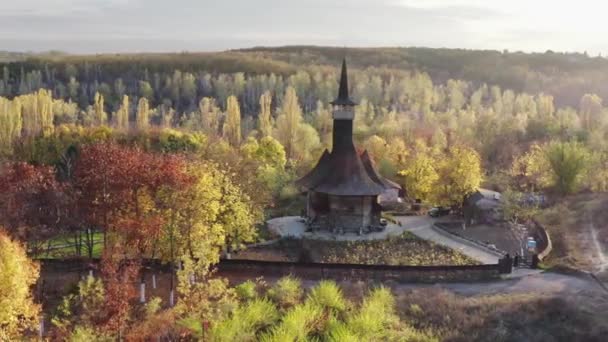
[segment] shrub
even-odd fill
[[[258,299],[249,302],[236,309],[231,317],[220,322],[214,326],[211,333],[214,341],[253,341],[258,331],[263,330],[274,324],[279,318],[278,310],[272,302],[266,299]]]
[[[299,302],[302,297],[303,293],[300,280],[292,277],[288,276],[280,279],[267,293],[268,297],[272,299],[282,307],[285,308],[291,307],[295,305]]]
[[[314,330],[318,323],[322,318],[323,314],[321,308],[316,305],[312,305],[308,302],[306,303],[295,306],[285,314],[280,324],[276,326],[268,333],[261,336],[260,341],[265,342],[303,341],[307,340],[310,333]]]
[[[247,301],[255,299],[258,295],[257,291],[257,287],[256,283],[250,280],[248,280],[244,282],[235,287],[235,290],[238,297],[241,301]]]
[[[335,282],[326,280],[321,282],[311,290],[308,299],[310,302],[325,309],[329,309],[336,313],[343,313],[347,307],[347,302],[344,297],[341,290]]]

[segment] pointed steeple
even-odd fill
[[[348,77],[347,72],[346,59],[344,58],[343,60],[341,74],[338,97],[330,103],[333,105],[346,106],[353,106],[357,104],[351,100],[349,96],[348,83]]]

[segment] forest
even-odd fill
[[[210,266],[218,261],[221,254],[264,239],[264,219],[282,215],[299,215],[305,202],[293,182],[314,166],[324,149],[331,149],[332,109],[330,102],[337,96],[338,65],[345,55],[349,64],[351,93],[356,102],[354,133],[359,148],[368,150],[381,174],[403,185],[408,200],[459,208],[464,197],[482,186],[504,192],[513,197],[542,193],[557,198],[581,192],[608,191],[608,110],[601,99],[608,96],[608,60],[583,54],[509,52],[412,48],[350,49],[298,46],[279,48],[257,48],[216,53],[94,55],[81,56],[56,53],[36,55],[8,55],[0,65],[0,232],[0,260],[6,260],[17,276],[5,286],[21,295],[11,308],[24,318],[16,323],[0,315],[0,326],[8,339],[32,330],[40,310],[25,289],[36,281],[38,269],[28,258],[53,257],[46,247],[57,237],[72,239],[71,256],[100,259],[100,279],[86,278],[78,286],[79,295],[68,296],[52,314],[54,337],[105,340],[123,336],[188,336],[199,339],[204,332],[200,317],[217,316],[211,332],[217,337],[240,333],[247,339],[284,340],[285,336],[331,340],[391,339],[406,333],[412,340],[431,341],[438,339],[433,330],[421,325],[413,327],[399,320],[391,310],[378,314],[379,307],[394,307],[396,301],[384,287],[362,295],[359,302],[348,302],[334,283],[321,283],[304,295],[299,282],[288,278],[272,286],[250,283],[233,289],[220,280],[195,282],[190,279],[208,279]],[[132,306],[133,285],[144,271],[143,261],[152,257],[179,268],[173,288],[184,300],[172,310],[160,310],[160,302]],[[530,214],[523,209],[512,208],[514,219]]]

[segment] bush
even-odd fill
[[[292,277],[288,276],[280,279],[267,293],[268,297],[275,301],[277,303],[283,308],[291,307],[299,303],[302,297],[303,293],[300,280]]]
[[[317,324],[321,319],[323,315],[321,308],[318,306],[307,303],[295,306],[285,314],[280,324],[274,327],[271,331],[260,338],[260,341],[267,342],[300,341],[308,340],[308,336],[314,329]]]
[[[213,337],[213,341],[254,341],[258,331],[262,331],[275,323],[279,318],[278,310],[272,302],[266,299],[259,299],[248,302],[236,309],[231,317],[216,324],[213,328],[211,334]]]
[[[311,290],[308,299],[311,303],[319,306],[324,309],[329,309],[335,313],[343,313],[346,309],[348,304],[343,295],[341,290],[335,282],[326,280],[321,282]]]
[[[255,299],[258,295],[257,291],[257,287],[256,283],[250,280],[249,280],[242,283],[235,287],[235,290],[238,297],[241,301],[247,301]]]

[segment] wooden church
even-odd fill
[[[380,229],[381,207],[378,201],[378,196],[388,191],[395,190],[402,192],[401,186],[381,176],[376,169],[367,151],[360,154],[356,150],[353,140],[353,126],[355,102],[350,99],[349,94],[346,61],[343,60],[338,97],[332,102],[333,108],[333,124],[332,151],[325,150],[314,169],[296,182],[298,186],[305,190],[307,195],[307,207],[306,211],[307,221],[313,229],[328,230],[339,233],[361,233]]]

